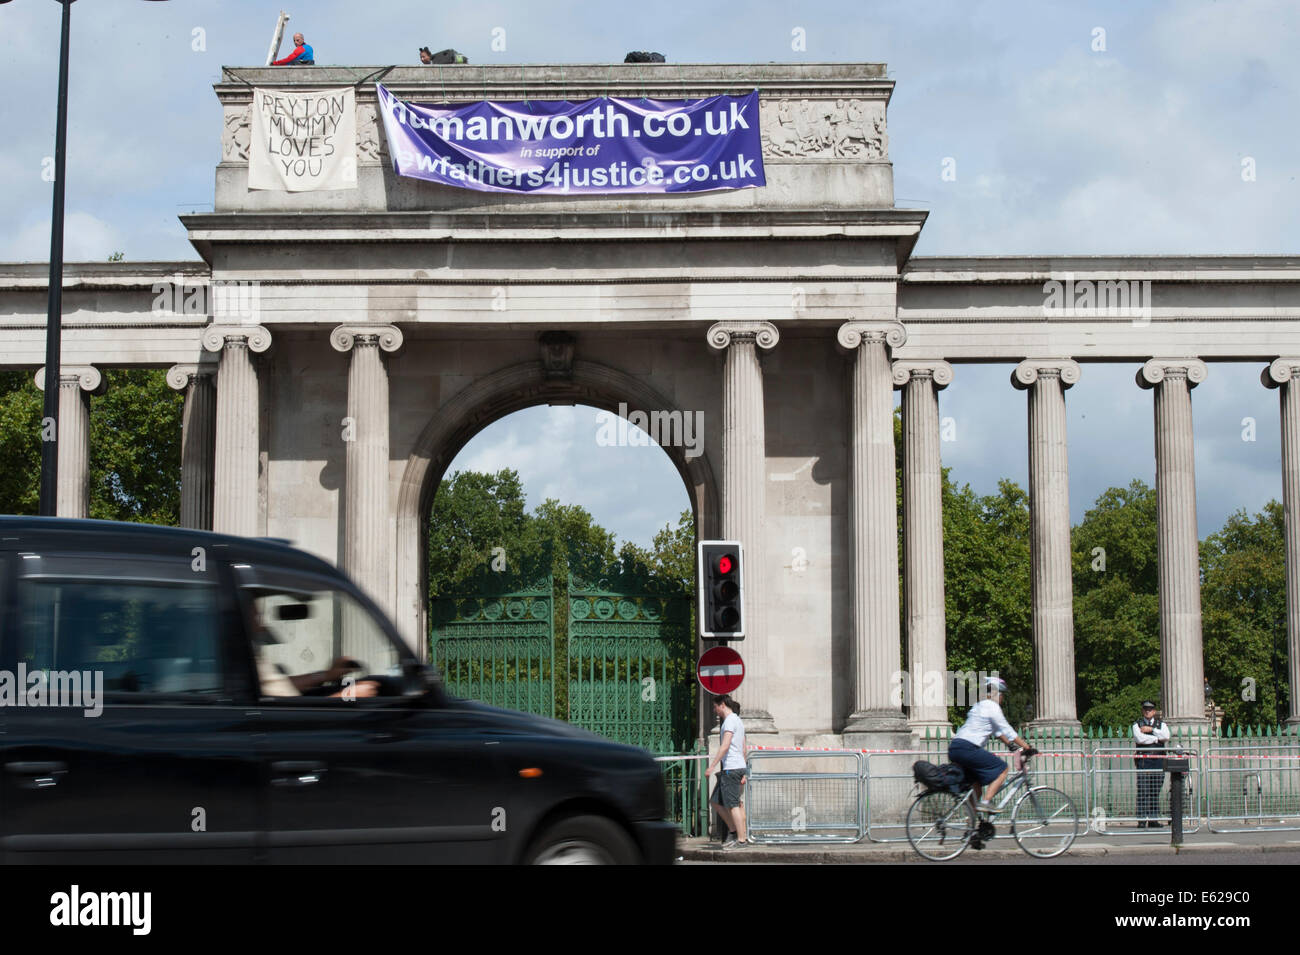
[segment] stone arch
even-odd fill
[[[404,638],[424,657],[427,653],[428,604],[425,538],[433,496],[447,467],[462,447],[485,426],[515,411],[542,404],[581,403],[616,412],[620,401],[643,412],[682,410],[642,380],[613,367],[576,358],[570,378],[546,378],[541,361],[522,362],[486,375],[448,399],[434,412],[409,455],[397,493],[394,602],[396,620]],[[689,459],[681,447],[664,447],[690,493],[698,537],[715,537],[720,529],[720,502],[714,469],[706,452]]]

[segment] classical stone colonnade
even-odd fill
[[[853,705],[845,736],[899,734],[947,724],[945,708],[918,698],[906,717],[895,700],[899,617],[892,390],[902,390],[905,620],[906,670],[925,673],[945,669],[945,641],[940,436],[937,393],[954,379],[953,365],[944,360],[890,359],[908,335],[901,322],[845,322],[832,343],[851,355],[851,541]],[[217,362],[171,366],[166,380],[184,394],[181,525],[243,535],[257,534],[260,400],[256,356],[270,349],[273,335],[264,327],[210,325],[201,340]],[[1203,722],[1203,669],[1191,390],[1207,377],[1207,365],[1196,358],[1151,358],[1138,371],[1136,385],[1153,392],[1158,510],[1159,596],[1164,706],[1171,723]],[[1038,725],[1076,726],[1065,391],[1081,378],[1081,365],[1068,357],[1022,360],[1011,375],[1011,385],[1027,392],[1034,650]],[[339,325],[328,336],[333,349],[348,356],[343,568],[383,606],[389,603],[389,387],[385,358],[402,348],[403,334],[397,326]],[[701,344],[724,354],[721,395],[723,430],[720,533],[762,554],[764,550],[765,424],[762,353],[779,347],[780,331],[773,323],[737,321],[712,324]],[[1293,515],[1300,512],[1300,358],[1277,358],[1260,373],[1263,385],[1280,390],[1286,526],[1288,634],[1291,686],[1297,686],[1297,549],[1300,538]],[[104,392],[101,368],[72,365],[60,373],[59,515],[86,516],[89,483],[88,418],[91,395]],[[747,562],[748,620],[757,640],[746,644],[748,717],[754,732],[777,731],[767,697],[764,561]]]
[[[927,212],[895,207],[886,113],[894,85],[883,64],[495,66],[458,70],[391,68],[383,82],[397,96],[414,102],[698,98],[760,89],[758,122],[767,187],[686,195],[549,196],[479,193],[396,176],[385,143],[371,67],[228,68],[214,88],[224,116],[212,211],[180,217],[200,261],[70,265],[65,278],[59,438],[59,514],[87,512],[89,409],[109,367],[159,368],[185,396],[181,519],[184,526],[284,538],[345,568],[422,651],[427,648],[427,523],[437,483],[463,443],[505,413],[544,403],[706,414],[701,456],[665,447],[691,497],[699,536],[737,538],[746,544],[747,675],[740,695],[750,733],[813,745],[893,745],[948,718],[944,706],[897,701],[895,673],[945,670],[939,392],[971,363],[1013,364],[1008,399],[1027,393],[1036,721],[1047,726],[1076,724],[1066,394],[1094,362],[1133,362],[1153,400],[1159,513],[1159,594],[1164,710],[1173,722],[1201,723],[1203,682],[1191,391],[1212,362],[1259,362],[1281,398],[1291,720],[1300,720],[1300,405],[1300,260],[1285,256],[914,257]],[[251,89],[281,89],[356,88],[357,189],[292,193],[248,188]],[[45,267],[0,264],[0,367],[34,370],[43,362]],[[892,416],[894,389],[903,392],[903,528],[898,527]],[[251,293],[232,311],[210,292],[231,284]],[[205,309],[177,308],[195,290]]]

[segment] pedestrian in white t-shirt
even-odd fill
[[[745,730],[739,715],[740,705],[728,696],[714,696],[713,701],[714,714],[721,722],[718,751],[706,770],[706,775],[711,775],[721,763],[721,770],[709,805],[728,829],[722,845],[723,850],[747,847],[745,814],[741,799],[747,776],[747,763],[745,753]]]

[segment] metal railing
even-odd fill
[[[1209,830],[1218,833],[1246,831],[1300,830],[1300,748],[1297,744],[1252,742],[1247,745],[1216,753],[1206,761],[1204,789],[1209,801],[1207,812]]]
[[[922,749],[895,753],[864,753],[863,765],[864,836],[874,842],[906,842],[906,818],[908,810],[919,791],[912,772],[912,764],[931,755]]]
[[[856,751],[834,750],[830,751],[753,751],[748,754],[748,779],[745,796],[746,820],[749,837],[754,843],[847,843],[859,841],[864,830],[862,791],[862,754]]]
[[[749,779],[744,798],[748,827],[755,843],[795,843],[906,842],[906,812],[919,791],[912,777],[912,764],[919,758],[938,763],[947,762],[948,733],[923,736],[916,749],[897,751],[772,749],[749,752]],[[1180,747],[1192,762],[1184,780],[1184,832],[1300,831],[1300,737],[1287,733],[1220,737],[1206,733],[1177,733],[1168,745],[1167,757]],[[1074,801],[1082,826],[1101,836],[1121,836],[1148,832],[1137,825],[1149,813],[1167,826],[1170,816],[1171,776],[1136,763],[1134,745],[1120,734],[1030,731],[1025,736],[1040,751],[1031,768],[1033,784],[1059,788]],[[708,786],[702,756],[661,757],[670,790],[670,809],[686,834],[704,835],[709,825]],[[1012,754],[997,743],[988,749],[1009,761]],[[1155,799],[1154,811],[1146,807],[1145,786]]]
[[[1144,833],[1139,823],[1155,821],[1166,827],[1170,820],[1170,802],[1173,789],[1172,778],[1163,770],[1163,759],[1159,756],[1146,756],[1143,764],[1139,766],[1133,746],[1098,747],[1088,754],[1090,777],[1088,809],[1089,828],[1098,835],[1121,836]],[[1204,763],[1196,752],[1184,750],[1180,753],[1189,759],[1190,769],[1184,780],[1183,829],[1185,833],[1198,831],[1203,826],[1205,811],[1205,788],[1202,775]],[[1174,756],[1172,750],[1163,756]]]
[[[689,754],[660,756],[654,757],[662,768],[665,790],[666,819],[679,823],[682,836],[702,836],[707,834],[709,825],[708,794],[708,779],[704,774],[708,758],[707,754]]]

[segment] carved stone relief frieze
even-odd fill
[[[764,105],[762,135],[765,158],[843,158],[865,160],[881,160],[888,157],[888,144],[883,103],[856,99],[816,100],[794,100],[785,99]]]
[[[358,103],[356,110],[357,152],[358,162],[369,163],[385,162],[388,158],[388,153],[378,128],[377,107],[372,105]]]
[[[226,107],[222,141],[222,162],[247,162],[249,153],[251,123],[250,106]]]

